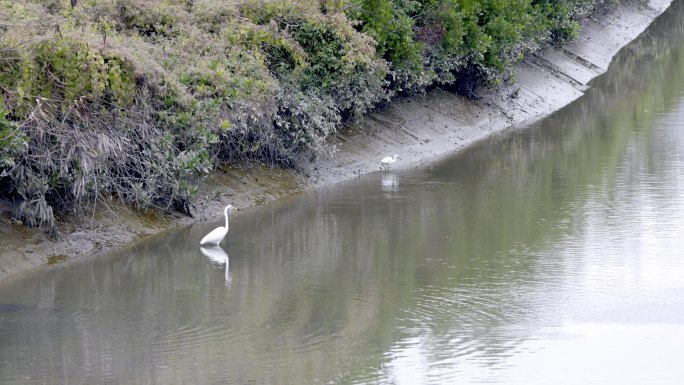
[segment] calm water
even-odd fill
[[[204,224],[137,244],[124,252],[79,263],[52,267],[0,284],[0,383],[233,384],[371,383],[376,384],[681,384],[684,377],[684,84],[684,2],[678,0],[653,29],[620,53],[611,69],[584,98],[537,124],[493,139],[444,161],[415,169],[378,173],[304,196],[237,214],[223,248],[199,249],[198,240],[217,224]]]

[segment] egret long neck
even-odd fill
[[[227,206],[225,210],[223,210],[223,215],[227,216],[226,217],[226,226],[225,228],[227,232],[228,230],[228,209]]]
[[[229,228],[228,207],[224,210],[225,220],[225,231],[227,232]]]

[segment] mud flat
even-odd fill
[[[59,228],[62,234],[59,240],[52,240],[41,229],[29,229],[13,222],[8,214],[6,203],[0,204],[0,279],[51,263],[63,263],[101,254],[159,232],[218,217],[227,202],[241,208],[252,207],[314,188],[338,182],[379,170],[379,159],[386,155],[401,154],[401,160],[395,167],[410,167],[420,162],[432,160],[466,147],[507,129],[539,119],[579,98],[589,88],[589,81],[606,71],[615,54],[644,31],[670,4],[672,0],[652,0],[648,2],[634,2],[629,0],[604,14],[595,16],[584,22],[580,39],[561,48],[550,48],[528,58],[517,66],[516,83],[505,89],[486,94],[479,100],[469,100],[441,89],[434,90],[423,96],[398,100],[385,109],[370,114],[358,123],[339,131],[328,143],[314,162],[304,161],[299,171],[286,170],[259,165],[248,165],[240,168],[226,167],[213,173],[201,187],[201,193],[195,205],[194,218],[154,211],[137,212],[114,202],[99,202],[78,215],[61,218]]]

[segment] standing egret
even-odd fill
[[[382,159],[381,162],[381,167],[389,168],[390,165],[396,162],[397,157],[400,155],[396,154],[392,157],[388,156]]]
[[[233,207],[231,205],[227,205],[224,210],[225,220],[225,227],[218,227],[210,232],[201,240],[200,244],[211,244],[218,245],[223,240],[229,229],[229,211],[232,211]]]

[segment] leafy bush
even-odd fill
[[[424,71],[423,64],[423,44],[414,37],[414,21],[411,15],[416,13],[420,4],[416,1],[371,0],[350,4],[346,11],[350,18],[361,21],[360,31],[369,35],[377,42],[377,55],[383,58],[390,64],[393,88],[399,91],[406,91],[417,90],[429,84],[433,80],[430,76],[420,78],[419,74]]]
[[[23,153],[27,149],[28,139],[24,133],[15,122],[6,119],[6,114],[7,112],[3,107],[2,99],[0,99],[0,169],[3,172],[0,178],[6,177],[6,170],[9,169],[15,165],[15,159]]]
[[[374,0],[348,6],[347,14],[359,22],[360,30],[373,36],[379,43],[378,54],[389,61],[394,75],[401,79],[392,83],[397,91],[418,91],[434,83],[446,85],[454,84],[466,94],[474,94],[473,89],[483,85],[495,86],[505,80],[511,78],[514,64],[522,59],[527,52],[532,52],[547,44],[562,44],[576,37],[579,30],[578,20],[586,16],[593,7],[594,0],[541,1],[519,0],[406,0],[400,1]]]
[[[259,2],[246,4],[242,10],[258,27],[259,34],[252,34],[263,46],[269,68],[280,83],[280,90],[275,93],[277,108],[274,128],[282,132],[286,139],[283,143],[299,148],[314,146],[334,130],[342,119],[361,115],[379,102],[388,98],[385,80],[387,69],[385,62],[376,58],[375,46],[373,40],[355,30],[343,14],[338,12],[320,13],[314,4],[302,9],[305,3],[269,2]]]

